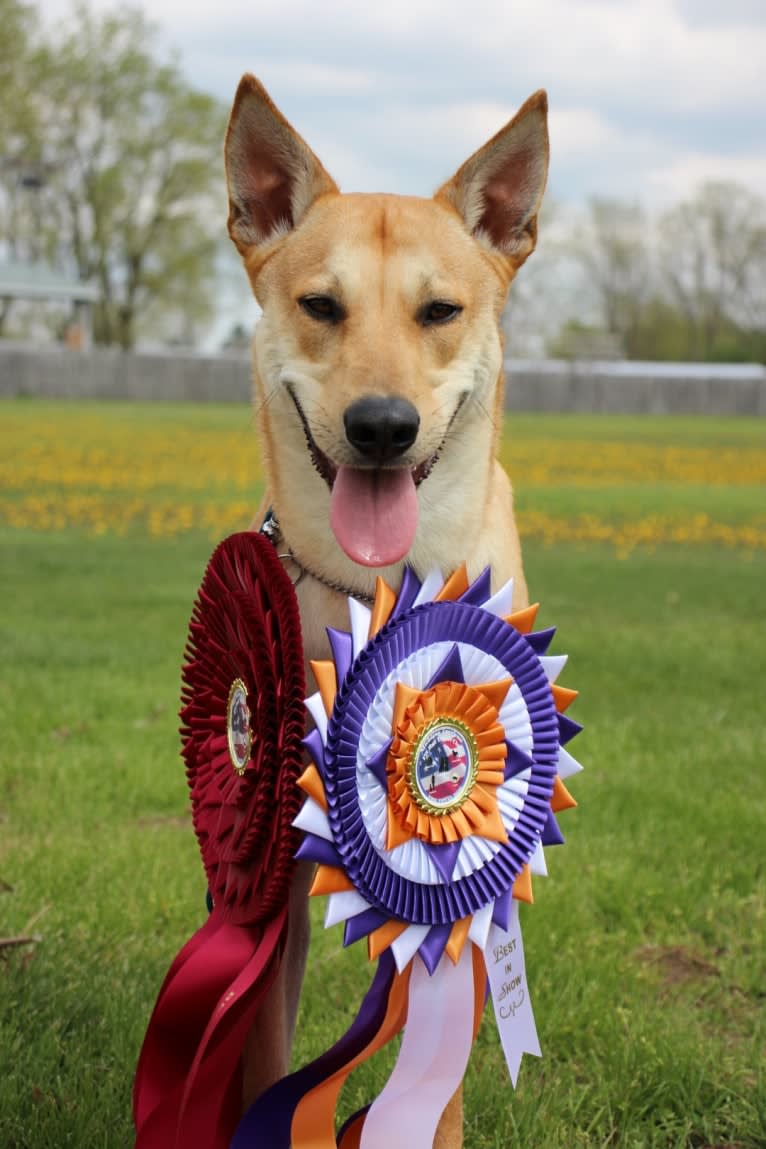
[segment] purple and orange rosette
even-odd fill
[[[372,610],[350,598],[350,631],[328,630],[333,659],[312,664],[319,690],[306,703],[315,727],[304,741],[312,760],[298,782],[306,798],[294,824],[304,833],[297,857],[318,863],[312,894],[328,896],[326,926],[343,923],[345,946],[364,938],[378,971],[350,1030],[320,1058],[274,1085],[247,1112],[233,1138],[232,1149],[390,1149],[391,1144],[431,1145],[445,1107],[462,1080],[489,990],[505,1055],[514,1085],[523,1053],[540,1053],[529,997],[517,903],[532,900],[532,874],[546,874],[544,848],[563,842],[556,814],[576,804],[564,782],[581,768],[565,747],[581,728],[564,713],[577,694],[555,683],[567,658],[547,654],[554,630],[533,631],[537,607],[513,612],[511,582],[492,595],[489,570],[471,584],[463,567],[445,581],[437,570],[421,581],[408,569],[397,594],[380,579]],[[336,1103],[349,1073],[404,1029],[395,1069],[377,1099],[336,1131]]]
[[[178,953],[161,988],[142,1047],[133,1091],[137,1149],[227,1149],[241,1114],[241,1056],[247,1034],[277,972],[286,935],[288,893],[301,833],[292,825],[303,801],[296,783],[303,767],[305,681],[299,613],[294,589],[269,539],[250,531],[232,536],[219,545],[208,564],[193,610],[182,676],[182,749],[190,792],[193,819],[213,905],[207,921]]]

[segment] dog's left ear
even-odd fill
[[[338,190],[336,185],[312,151],[273,103],[262,84],[252,75],[246,74],[240,82],[234,101],[225,142],[225,160],[229,199],[229,234],[242,255],[279,237],[297,225],[311,205],[320,195]]]
[[[435,198],[446,200],[458,211],[469,231],[492,250],[509,258],[514,268],[518,268],[534,249],[537,235],[537,219],[547,179],[549,148],[547,125],[547,95],[541,89],[526,101],[512,120],[485,145],[468,159],[453,177],[438,190]]]

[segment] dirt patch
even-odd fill
[[[702,956],[683,946],[645,946],[634,952],[634,956],[641,964],[655,967],[660,971],[664,985],[669,987],[686,983],[691,981],[721,976],[719,968]],[[712,1146],[707,1149],[736,1149],[736,1146]]]

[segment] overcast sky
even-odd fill
[[[535,88],[548,88],[551,111],[552,164],[550,190],[556,199],[576,203],[593,194],[638,198],[657,208],[688,194],[703,178],[734,178],[766,196],[766,2],[762,0],[466,0],[461,4],[441,0],[248,0],[196,0],[154,0],[145,6],[192,82],[229,102],[242,72],[254,71],[345,190],[386,190],[427,195],[507,119]],[[67,11],[65,0],[43,0],[43,10],[52,15]]]

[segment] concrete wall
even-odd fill
[[[507,407],[512,410],[647,413],[697,413],[713,415],[766,415],[766,368],[757,366],[722,366],[703,364],[665,364],[629,362],[595,363],[555,361],[514,361],[508,363]],[[79,353],[56,347],[37,348],[0,341],[0,397],[25,396],[176,401],[248,402],[250,390],[250,359],[240,355],[203,356],[182,352],[128,354],[114,350],[97,348]]]
[[[766,366],[629,362],[516,361],[507,363],[506,405],[508,409],[524,411],[563,411],[629,413],[730,415],[766,415]]]
[[[199,356],[184,352],[131,354],[107,348],[76,352],[57,346],[35,348],[20,344],[5,344],[0,340],[0,396],[31,396],[59,398],[86,398],[154,401],[248,402],[250,393],[250,365],[247,356]]]

